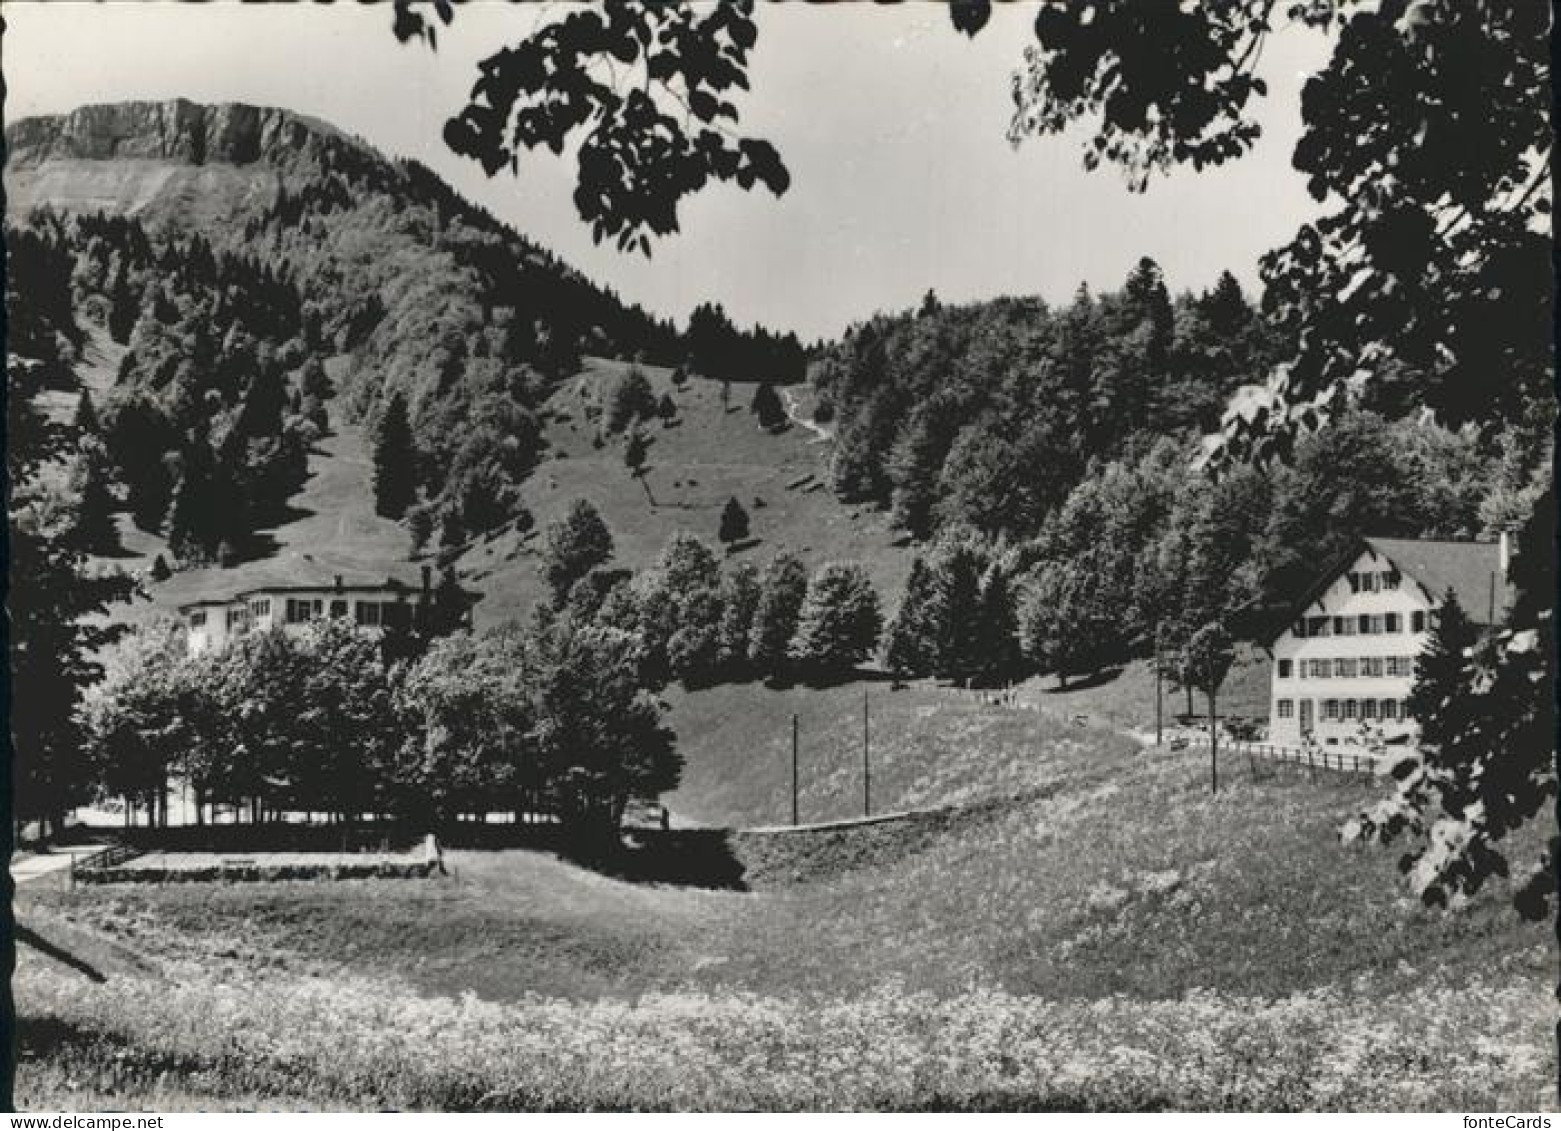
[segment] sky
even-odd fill
[[[1064,303],[1081,281],[1096,290],[1115,289],[1141,255],[1159,261],[1173,290],[1203,289],[1227,268],[1255,295],[1258,259],[1317,211],[1288,161],[1300,128],[1300,86],[1327,58],[1319,36],[1291,27],[1270,36],[1261,71],[1271,89],[1257,114],[1264,135],[1247,157],[1217,170],[1177,172],[1134,195],[1114,168],[1085,172],[1078,136],[1031,139],[1016,149],[1005,138],[1012,109],[1010,82],[1031,36],[1031,5],[1004,6],[973,41],[955,32],[940,4],[761,5],[741,130],[776,144],[793,177],[784,197],[719,184],[683,202],[681,232],[654,245],[652,259],[593,244],[572,203],[573,167],[545,152],[523,157],[518,177],[506,171],[492,179],[442,145],[442,123],[463,106],[480,60],[531,30],[538,8],[475,0],[440,34],[438,50],[394,40],[389,5],[259,5],[4,0],[6,121],[98,102],[177,97],[279,106],[323,118],[393,155],[424,161],[466,195],[630,301],[682,321],[695,304],[713,298],[743,325],[755,321],[811,339],[832,336],[871,313],[912,307],[930,287],[947,303],[1024,293]]]

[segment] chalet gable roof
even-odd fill
[[[1369,536],[1360,538],[1307,588],[1293,606],[1296,616],[1308,608],[1342,576],[1366,552],[1391,564],[1405,579],[1419,587],[1433,604],[1440,604],[1451,590],[1470,621],[1480,626],[1499,622],[1511,600],[1510,586],[1501,575],[1500,545],[1496,542],[1388,538]],[[1270,635],[1270,644],[1290,628],[1293,621],[1287,621]]]

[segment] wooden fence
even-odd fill
[[[1361,748],[1320,746],[1292,747],[1242,740],[1221,735],[1219,754],[1246,758],[1254,776],[1261,776],[1263,770],[1287,766],[1306,771],[1314,778],[1319,773],[1341,774],[1371,779],[1379,772],[1380,755]],[[1080,726],[1089,725],[1088,715],[1059,712],[1021,698],[1013,688],[971,689],[956,687],[945,688],[953,698],[982,705],[1045,715]],[[1190,746],[1206,749],[1210,744],[1207,729],[1189,732],[1190,727],[1168,736],[1167,744],[1175,748]]]
[[[1261,767],[1289,766],[1306,771],[1314,777],[1320,772],[1372,778],[1377,775],[1380,756],[1362,748],[1318,746],[1291,747],[1221,738],[1218,749],[1220,756],[1246,757],[1254,774],[1258,776]],[[1197,736],[1186,736],[1184,740],[1187,745],[1205,749],[1210,745],[1207,733]]]
[[[73,889],[80,878],[87,874],[105,871],[141,855],[141,850],[131,846],[122,844],[114,844],[93,853],[72,857],[69,869],[69,883]]]

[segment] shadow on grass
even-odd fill
[[[1112,667],[1072,680],[1065,686],[1043,689],[1043,694],[1058,694],[1090,689],[1102,686],[1116,680],[1122,673],[1122,667]]]
[[[477,849],[519,848],[548,852],[573,865],[622,881],[714,890],[748,891],[743,865],[733,847],[728,829],[681,829],[627,828],[615,844],[572,837],[557,826],[489,825],[450,830],[442,840],[447,846]]]

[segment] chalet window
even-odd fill
[[[271,611],[271,600],[268,598],[253,599],[250,603],[250,612],[253,618],[258,619],[265,619],[270,617]]]
[[[1395,571],[1389,571],[1383,573],[1381,577],[1382,589],[1390,591],[1399,589],[1401,581],[1401,575]]]
[[[1384,673],[1384,657],[1365,657],[1360,660],[1361,675],[1370,678],[1381,678]]]
[[[1396,613],[1386,613],[1383,618],[1384,632],[1391,634],[1396,634],[1402,631],[1402,619],[1400,614]]]
[[[1279,718],[1286,719],[1292,718],[1294,714],[1294,705],[1292,700],[1288,699],[1279,699],[1277,702],[1277,713]]]
[[[1355,678],[1357,674],[1357,663],[1355,659],[1346,659],[1342,658],[1334,661],[1334,673],[1337,678]]]
[[[1343,701],[1343,716],[1345,720],[1353,720],[1357,718],[1358,712],[1358,704],[1356,699],[1347,699]]]
[[[1377,701],[1373,699],[1364,699],[1360,701],[1360,712],[1363,720],[1375,720],[1377,713]]]
[[[226,610],[226,626],[229,632],[241,632],[247,629],[249,622],[249,611],[246,607]]]
[[[1385,699],[1380,702],[1381,716],[1383,720],[1396,720],[1398,716],[1398,705],[1397,701],[1389,699]]]
[[[285,607],[285,621],[289,624],[306,623],[320,614],[322,602],[316,600],[288,598]]]
[[[202,627],[206,625],[207,621],[207,613],[203,610],[199,611],[193,612],[189,615],[189,623],[192,628]]]
[[[1329,699],[1324,701],[1324,718],[1328,720],[1337,720],[1339,716],[1340,705],[1338,700],[1334,699]]]
[[[381,623],[381,603],[361,600],[356,603],[356,623],[361,626],[368,627],[378,627]]]
[[[1424,611],[1417,610],[1411,613],[1411,631],[1415,633],[1423,633],[1426,629],[1426,616]]]
[[[1307,623],[1304,618],[1295,622],[1291,630],[1295,637],[1304,639],[1307,635]]]
[[[1324,637],[1329,635],[1330,618],[1326,616],[1314,616],[1307,618],[1307,635],[1311,637]]]
[[[348,605],[346,599],[334,599],[330,601],[329,614],[332,618],[342,618],[347,615]]]
[[[1282,659],[1278,661],[1278,672],[1279,678],[1290,678],[1292,670],[1292,661],[1287,659]]]

